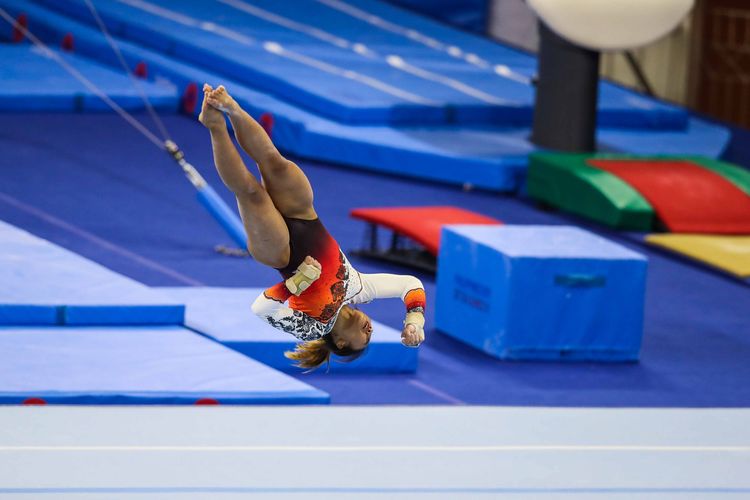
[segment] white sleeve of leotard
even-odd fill
[[[306,314],[288,307],[282,301],[269,297],[266,291],[261,293],[252,305],[252,311],[262,319],[275,328],[290,334],[302,341],[307,341],[319,339],[328,332],[328,325],[317,320]]]
[[[382,274],[360,274],[362,286],[361,292],[352,298],[352,304],[366,303],[376,299],[400,297],[401,300],[406,302],[406,296],[412,291],[423,291],[423,284],[418,278],[408,275]]]

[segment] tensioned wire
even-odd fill
[[[241,246],[245,245],[243,225],[236,216],[206,182],[194,166],[187,161],[178,145],[171,140],[165,126],[156,113],[140,83],[128,68],[124,58],[115,41],[111,36],[90,0],[85,0],[100,29],[115,52],[121,64],[141,94],[141,98],[165,140],[160,140],[155,134],[109,97],[106,93],[69,63],[59,54],[52,50],[43,42],[9,15],[4,9],[0,8],[0,16],[22,33],[45,55],[56,62],[79,82],[96,95],[129,124],[159,149],[168,153],[182,169],[188,180],[198,191],[199,200],[230,236]]]
[[[158,148],[162,150],[167,150],[163,141],[114,101],[103,91],[95,84],[69,63],[61,56],[50,48],[26,28],[19,23],[4,9],[0,7],[0,16],[12,26],[20,31],[37,47],[43,52],[43,54],[56,62],[72,76],[103,101],[128,123]]]
[[[100,30],[104,35],[108,43],[116,55],[122,67],[137,89],[144,104],[151,117],[155,123],[161,134],[164,141],[170,139],[169,134],[165,126],[154,109],[140,81],[133,73],[128,66],[117,44],[109,32],[93,3],[92,0],[84,0],[88,7]]]

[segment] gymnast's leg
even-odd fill
[[[288,263],[290,254],[289,243],[289,232],[282,216],[274,205],[268,192],[247,169],[229,135],[225,119],[221,112],[207,104],[207,96],[212,89],[206,85],[204,89],[204,102],[199,119],[210,131],[215,164],[220,176],[227,187],[235,194],[248,240],[248,250],[258,262],[277,268],[285,267]]]
[[[235,102],[222,85],[208,94],[207,100],[210,105],[227,113],[234,129],[236,138],[243,149],[258,165],[263,180],[263,184],[278,210],[286,217],[312,220],[317,218],[313,205],[313,192],[309,181],[301,169],[294,163],[283,157],[275,147],[263,128]]]

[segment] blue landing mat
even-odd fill
[[[213,399],[222,404],[325,404],[330,401],[327,394],[181,327],[162,326],[158,327],[0,327],[0,352],[4,353],[0,367],[0,403],[18,404],[29,398],[40,398],[50,404],[193,404],[202,399]]]
[[[299,372],[282,353],[295,347],[295,340],[292,336],[275,329],[251,313],[250,306],[263,289],[243,288],[182,287],[178,288],[156,288],[186,304],[186,325],[233,349],[275,368],[292,372]],[[330,363],[331,372],[366,373],[414,373],[417,367],[417,350],[404,347],[400,342],[400,332],[373,321],[373,335],[367,354],[352,363]]]
[[[92,324],[107,325],[162,324],[181,324],[184,318],[184,305],[133,280],[111,271],[96,263],[4,222],[0,222],[0,325],[52,325],[56,324],[81,325]]]
[[[0,45],[0,60],[4,61],[0,67],[0,111],[95,111],[110,110],[109,106],[94,93],[60,67],[58,63],[39,49],[28,45]],[[58,55],[96,85],[121,107],[131,110],[139,110],[144,108],[140,94],[131,81],[129,77],[90,60],[56,51]],[[142,82],[143,89],[154,107],[161,110],[177,111],[178,105],[177,89],[167,82],[159,84]]]
[[[518,188],[525,174],[528,154],[536,149],[528,140],[531,131],[526,128],[498,128],[420,127],[352,126],[329,120],[225,78],[164,56],[126,41],[119,40],[118,45],[131,67],[142,60],[148,64],[150,78],[170,81],[182,90],[191,83],[224,83],[244,107],[257,118],[268,111],[276,118],[272,137],[280,149],[298,156],[398,175],[501,191],[512,191]],[[727,129],[692,119],[685,131],[666,130],[646,133],[636,129],[601,129],[599,135],[601,150],[637,153],[650,153],[655,149],[662,148],[711,157],[720,155],[730,138]],[[50,44],[68,32],[76,33],[77,52],[107,64],[116,64],[110,47],[99,32],[64,16],[54,13],[23,0],[0,0],[1,4],[14,15],[25,11],[34,22],[34,30]],[[484,50],[489,48],[501,55],[533,60],[527,56],[477,38]]]
[[[480,43],[475,37],[378,2],[357,2],[357,8],[371,11],[402,26],[405,32],[415,25],[428,37],[438,37],[437,44],[420,43],[409,37],[367,22],[320,2],[294,2],[225,0],[209,3],[204,2],[124,0],[118,2],[96,2],[98,9],[114,34],[263,91],[316,113],[342,122],[364,124],[493,124],[503,126],[530,125],[533,112],[533,87],[521,72],[533,58],[507,48],[497,49],[489,42]],[[603,85],[601,94],[599,119],[605,125],[680,129],[686,124],[687,113],[684,109],[643,97],[611,85]],[[82,1],[42,0],[46,6],[92,24],[94,19]],[[473,64],[463,57],[454,57],[456,44],[472,48]],[[516,76],[509,77],[498,74],[495,69],[498,64]],[[517,59],[525,63],[515,68]]]

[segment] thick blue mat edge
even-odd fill
[[[23,405],[36,404],[65,405],[198,405],[206,404],[215,405],[296,405],[304,404],[323,405],[330,404],[330,396],[325,392],[316,390],[314,396],[309,392],[296,392],[292,391],[278,395],[258,395],[246,396],[228,393],[224,395],[220,394],[214,395],[209,401],[199,393],[192,395],[177,396],[166,393],[149,393],[124,395],[115,393],[88,394],[75,392],[67,393],[35,393],[33,397],[26,394],[0,392],[0,405]]]
[[[273,369],[180,326],[156,325],[149,327],[78,326],[32,327],[25,326],[0,327],[0,348],[7,356],[0,368],[0,404],[263,404],[329,404],[331,398],[326,392]]]
[[[7,326],[19,325],[32,326],[52,325],[56,326],[67,325],[109,325],[113,326],[122,325],[183,325],[185,316],[185,305],[136,306],[120,306],[116,305],[98,306],[70,306],[0,304],[0,325]]]

